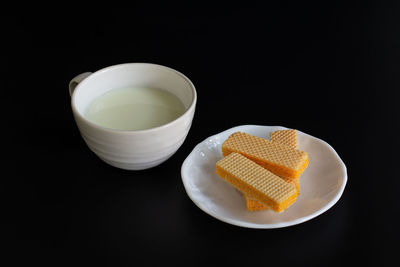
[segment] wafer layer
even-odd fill
[[[228,155],[233,152],[240,153],[268,170],[281,177],[290,180],[298,178],[304,170],[308,164],[308,153],[274,142],[271,142],[265,139],[240,132],[235,132],[222,144],[222,152],[224,156]]]
[[[216,173],[222,178],[250,197],[254,197],[255,198],[275,211],[280,212],[284,210],[293,203],[294,203],[297,197],[297,192],[295,186],[267,170],[241,154],[233,152],[216,163]]]
[[[244,199],[247,210],[252,211],[266,210],[269,209],[268,206],[265,205],[260,202],[256,199],[245,195],[246,194],[242,194]]]

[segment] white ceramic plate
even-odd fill
[[[241,193],[232,186],[220,178],[215,172],[217,161],[222,158],[221,146],[228,136],[235,132],[240,131],[253,135],[269,139],[269,133],[273,131],[287,129],[286,127],[272,126],[245,125],[232,128],[208,138],[196,146],[183,163],[181,173],[184,186],[188,195],[199,208],[210,215],[224,222],[239,226],[251,228],[277,228],[289,226],[301,223],[320,215],[334,205],[342,195],[347,181],[346,167],[334,149],[327,143],[310,135],[298,131],[298,137],[299,149],[308,152],[309,158],[309,165],[300,177],[300,194],[296,202],[282,213],[277,213],[270,210],[250,212],[246,209]]]

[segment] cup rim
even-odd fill
[[[194,108],[197,101],[197,93],[194,85],[189,78],[182,73],[176,70],[166,66],[158,64],[152,63],[139,62],[137,63],[123,63],[105,67],[92,73],[87,79],[89,79],[94,75],[99,75],[104,72],[108,71],[115,68],[120,68],[129,65],[149,65],[169,70],[182,77],[189,85],[192,91],[193,97],[191,102],[188,108],[180,116],[173,120],[169,122],[156,127],[140,130],[127,130],[115,129],[102,126],[92,122],[86,118],[79,112],[75,106],[75,101],[76,92],[80,89],[82,84],[85,84],[86,79],[79,83],[76,87],[71,96],[71,105],[73,113],[86,123],[95,128],[105,131],[116,133],[121,133],[125,134],[134,133],[147,133],[165,128],[175,123],[191,112]]]

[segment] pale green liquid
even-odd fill
[[[163,90],[150,88],[122,88],[112,90],[100,96],[91,102],[85,111],[85,117],[94,123],[107,128],[122,130],[143,130],[153,128],[165,124],[174,120],[184,113],[185,109],[181,101],[173,94]]]

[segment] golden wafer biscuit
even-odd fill
[[[270,139],[272,142],[276,142],[298,149],[297,132],[294,128],[289,130],[281,130],[275,131],[270,133]],[[247,210],[251,211],[255,211],[268,209],[268,207],[264,205],[255,199],[249,197],[244,194],[243,193],[243,198],[244,198]],[[300,193],[299,178],[292,180],[293,183],[296,187],[298,194]]]
[[[256,199],[248,196],[246,194],[242,193],[245,203],[247,210],[252,211],[266,210],[269,209],[268,207],[264,205]],[[298,195],[300,194],[299,191],[299,180],[298,178],[291,182],[291,183],[295,185]]]
[[[296,149],[298,148],[297,131],[294,129],[290,129],[288,130],[281,130],[275,131],[270,133],[270,141],[273,142],[278,142],[278,143],[286,145]]]
[[[295,149],[288,146],[266,140],[266,139],[254,136],[241,132],[237,132],[230,135],[222,145],[222,152],[224,156],[228,155],[233,152],[240,153],[273,173],[289,181],[291,181],[299,177],[308,164],[308,155],[306,152]]]
[[[294,203],[297,197],[297,192],[295,186],[262,167],[244,156],[238,153],[233,152],[216,163],[216,172],[219,176],[250,197],[254,197],[263,204],[277,212],[281,212]]]

